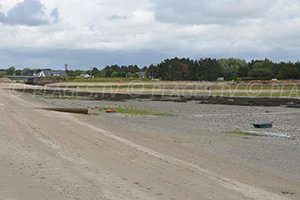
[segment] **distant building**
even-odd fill
[[[68,71],[68,64],[65,64],[65,71]]]
[[[90,78],[91,76],[90,75],[86,73],[83,73],[79,75],[79,77],[84,78]]]
[[[141,78],[145,78],[146,76],[146,72],[136,72],[137,75]]]
[[[44,70],[40,71],[37,75],[39,77],[63,77],[67,76],[67,75],[66,71],[60,70]]]
[[[218,76],[217,81],[222,81],[220,82],[225,81],[225,78],[223,77],[219,77]]]

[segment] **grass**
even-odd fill
[[[98,108],[100,111],[104,111],[112,109],[116,110],[116,112],[122,114],[139,115],[146,115],[163,116],[170,116],[170,114],[166,113],[150,111],[146,110],[142,110],[126,108],[120,107],[110,106],[112,107],[102,107]]]
[[[143,92],[146,94],[171,94],[180,94],[185,95],[183,94],[192,95],[211,95],[215,96],[234,97],[258,97],[279,98],[299,98],[300,96],[300,91],[278,91],[280,92],[274,91],[240,91],[230,91],[226,90],[222,91],[212,91],[214,90],[206,91],[190,91],[186,93],[185,94],[185,90],[175,90],[173,91],[169,89],[162,90],[158,90],[157,92],[151,90],[151,86],[145,86]],[[139,88],[139,86],[134,86],[130,87],[126,86],[93,86],[89,87],[85,86],[80,86],[72,87],[74,86],[69,86],[65,88],[73,89],[96,88],[103,89],[98,91],[100,94],[100,92],[107,93],[114,92],[118,93],[118,90],[124,90],[128,87],[128,92],[132,92],[135,90],[130,90]],[[57,96],[53,96],[49,98],[66,99],[70,99],[70,97]],[[84,97],[81,98],[84,99]],[[73,98],[72,96],[71,99]]]
[[[150,79],[144,78],[69,78],[65,81],[68,82],[124,82],[141,81],[150,81]]]
[[[62,88],[98,88],[103,89],[101,88],[108,89],[131,89],[135,88],[140,89],[144,88],[147,89],[152,89],[154,88],[155,90],[155,86],[147,85],[146,86],[140,85],[112,85],[110,86],[65,86]]]
[[[174,89],[185,90],[183,89],[194,90],[207,90],[208,88],[213,91],[216,90],[231,91],[233,92],[237,90],[247,91],[251,92],[252,91],[270,90],[270,92],[293,91],[297,91],[297,90],[300,86],[294,85],[287,85],[280,87],[268,85],[256,86],[246,86],[242,85],[238,86],[190,86],[181,85],[169,86],[163,84],[159,85],[142,85],[143,80],[141,79],[135,79],[137,80],[141,80],[142,82],[141,83],[137,82],[137,84],[130,84],[131,79],[105,79],[101,81],[104,82],[109,82],[113,83],[128,82],[128,85],[119,85],[91,86],[85,85],[87,86],[75,86],[77,85],[71,86],[65,86],[63,87],[74,88],[82,88],[86,87],[93,88],[117,88],[121,89],[126,88],[135,88],[156,89],[170,89],[170,90]],[[82,82],[97,82],[97,78],[95,81],[90,80],[92,81],[82,81]],[[150,79],[149,81],[146,82],[150,82]],[[75,79],[74,82],[76,82]]]
[[[227,131],[229,132],[225,132],[225,134],[234,135],[249,136],[257,136],[257,135],[252,133],[240,131]]]
[[[227,90],[233,90],[231,91],[238,90],[250,90],[248,91],[255,90],[267,90],[278,91],[287,90],[291,91],[297,89],[300,85],[294,84],[290,84],[282,85],[282,86],[274,84],[275,85],[263,84],[261,85],[235,85],[229,86],[231,85],[217,86],[211,86],[210,89],[213,90],[222,90],[220,89]]]
[[[81,97],[77,96],[79,97],[73,96],[61,96],[55,95],[51,95],[49,96],[43,96],[46,98],[51,99],[55,99],[70,100],[87,100],[89,99],[85,97]]]
[[[145,89],[142,91],[147,92],[148,90],[151,94],[152,89],[157,90],[162,90],[167,92],[178,91],[183,94],[185,91],[194,92],[194,94],[201,94],[222,96],[241,97],[279,97],[300,98],[300,90],[297,89],[300,87],[298,84],[282,85],[284,86],[274,85],[253,85],[245,86],[247,85],[227,86],[228,85],[220,86],[209,86],[209,91],[207,86],[189,86],[179,85],[171,86],[162,84],[160,85],[156,85],[130,84],[130,81],[134,80],[138,80],[143,81],[143,79],[116,78],[103,78],[101,79],[97,78],[94,79],[90,79],[90,82],[104,82],[127,83],[129,84],[122,85],[88,86],[75,86],[77,85],[69,86],[65,86],[65,88],[69,88],[80,89],[85,88],[104,89],[102,90],[112,89],[116,90],[120,89]],[[79,80],[83,80],[82,83],[89,79],[76,79],[73,81]]]
[[[277,98],[284,97],[295,98],[299,98],[300,96],[300,92],[291,92],[287,91],[281,92],[263,92],[251,93],[251,91],[247,92],[233,92],[231,93],[227,91],[222,91],[224,92],[212,92],[209,94],[220,96],[237,97],[270,97]]]

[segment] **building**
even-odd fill
[[[136,74],[137,74],[139,78],[145,78],[146,76],[146,72],[136,72]]]
[[[224,77],[218,77],[217,80],[218,81],[222,82],[226,80],[225,79]]]
[[[81,74],[77,77],[84,78],[91,78],[91,76],[90,75],[86,73],[83,73]]]
[[[63,77],[67,76],[67,75],[66,71],[60,70],[44,70],[40,71],[37,75],[39,77]]]

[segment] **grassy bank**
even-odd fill
[[[78,77],[74,78],[73,78],[70,77],[66,79],[66,82],[125,82],[140,81],[144,82],[146,81],[150,81],[150,79],[144,78],[76,78]]]
[[[167,116],[171,115],[167,113],[157,112],[146,110],[142,110],[127,108],[121,107],[117,107],[111,106],[113,107],[99,107],[98,109],[101,111],[106,112],[108,110],[113,110],[117,113],[123,114],[138,115],[146,115],[163,116]]]
[[[234,135],[249,136],[253,136],[254,137],[258,135],[252,133],[240,131],[228,131],[230,132],[226,132],[224,133],[230,135]]]

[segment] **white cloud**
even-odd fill
[[[197,0],[199,1],[191,0],[187,0],[183,1],[177,0],[151,0],[156,3],[154,8],[157,19],[164,22],[176,23],[185,24],[215,24],[234,23],[244,19],[253,19],[258,18],[263,16],[267,13],[270,8],[270,0],[262,0],[258,1],[248,0]]]
[[[63,57],[63,51],[90,52],[108,52],[112,55],[117,55],[121,52],[128,56],[131,52],[148,58],[151,51],[157,58],[152,62],[158,62],[160,58],[159,54],[166,56],[182,56],[199,58],[200,56],[225,57],[239,57],[248,59],[269,57],[275,60],[284,59],[290,59],[297,60],[300,52],[300,12],[300,2],[296,0],[190,0],[183,1],[179,0],[130,0],[126,1],[116,0],[88,0],[84,1],[78,0],[26,0],[34,3],[41,2],[35,13],[39,13],[41,17],[33,24],[33,15],[27,13],[17,12],[15,16],[31,16],[31,18],[23,17],[25,21],[16,21],[19,23],[0,23],[0,31],[2,55],[5,49],[10,49],[10,52],[22,48],[32,50],[29,57],[33,57],[35,50],[47,51],[53,49],[60,49]],[[15,9],[23,0],[1,0],[0,12],[7,18],[10,10]],[[9,64],[13,65],[14,60],[5,59],[5,63],[0,63],[0,66]],[[56,65],[55,57],[51,57],[50,62]],[[111,62],[117,62],[120,56],[116,56]],[[71,54],[66,54],[66,60],[71,58]],[[22,52],[24,60],[27,52]],[[99,61],[95,65],[103,63],[99,57]],[[34,61],[39,60],[38,55]],[[43,26],[33,26],[43,24]]]
[[[48,16],[45,12],[44,5],[38,0],[26,0],[17,3],[5,13],[0,12],[0,22],[11,25],[18,25],[37,26],[42,25],[49,24],[52,22],[58,22],[59,17],[59,13],[57,8],[53,9],[49,15]]]

